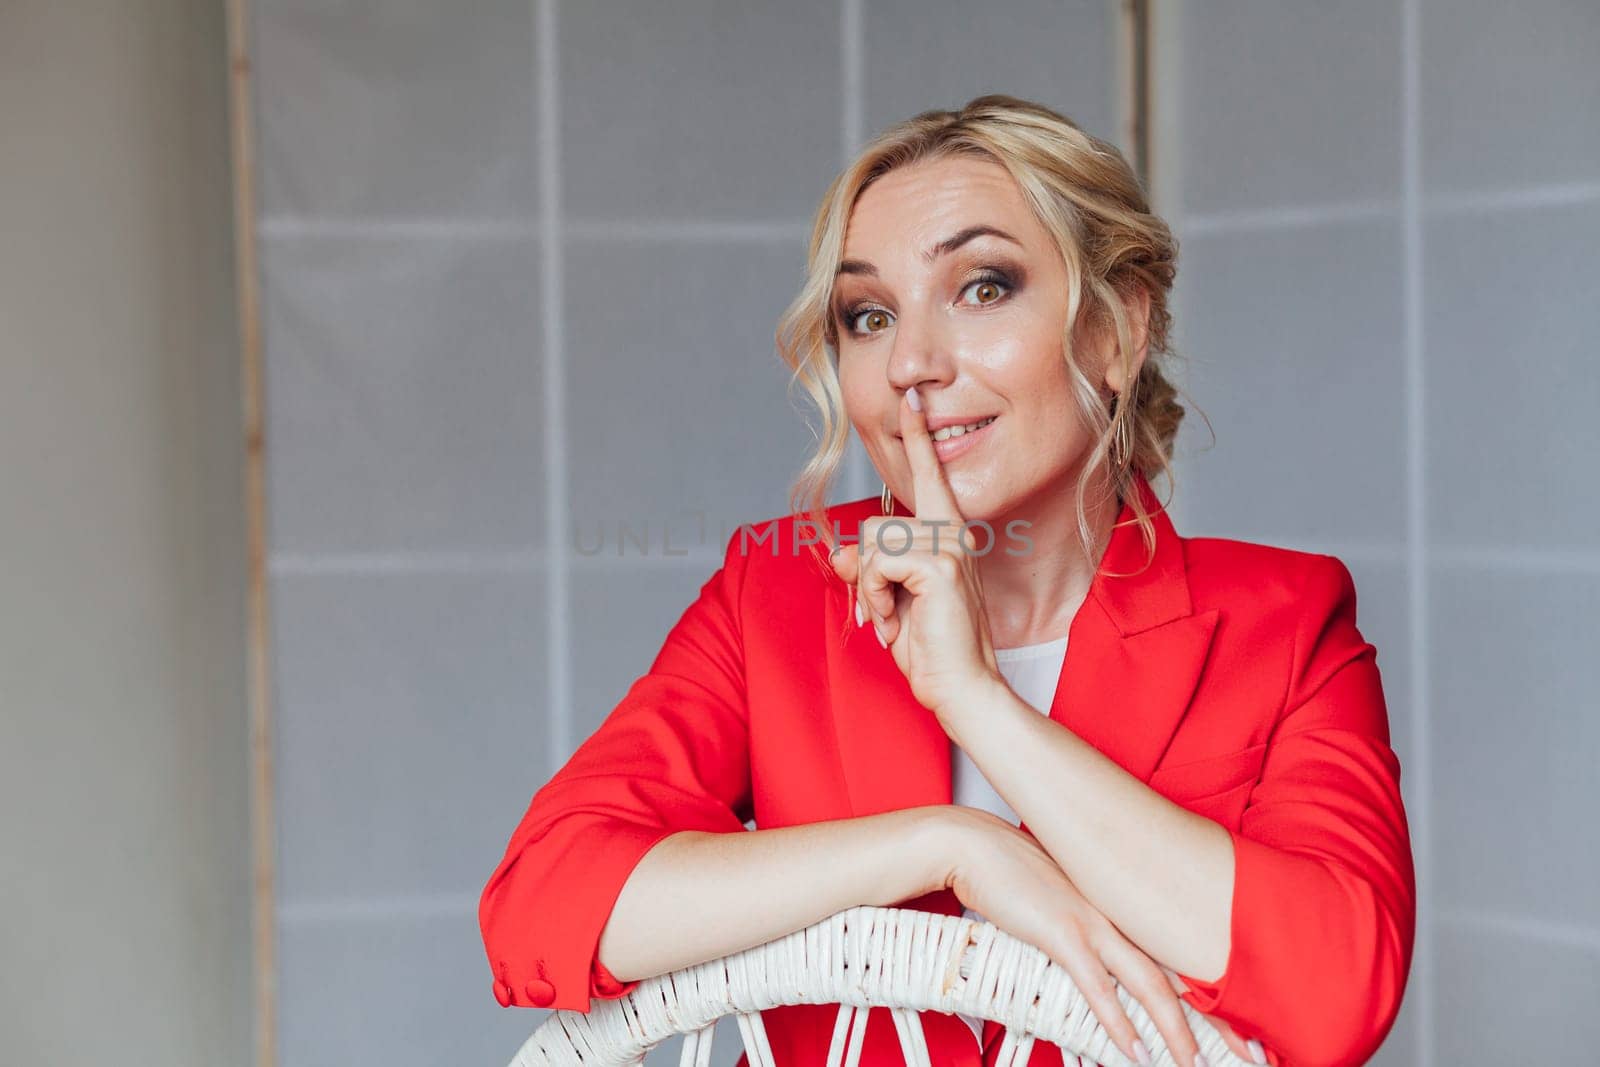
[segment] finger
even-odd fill
[[[1230,1049],[1237,1055],[1246,1060],[1260,1064],[1267,1063],[1264,1051],[1259,1042],[1242,1036],[1227,1022],[1215,1016],[1200,1013],[1205,1020],[1218,1031]],[[1181,976],[1169,968],[1162,966],[1161,970],[1166,976],[1174,991],[1180,995],[1187,992],[1189,988]]]
[[[1226,1021],[1218,1017],[1201,1013],[1202,1017],[1216,1030],[1233,1053],[1247,1062],[1267,1063],[1264,1053],[1259,1042],[1243,1037]]]
[[[1158,967],[1142,953],[1137,951],[1117,932],[1112,943],[1101,950],[1102,957],[1118,978],[1125,990],[1140,1003],[1155,1025],[1172,1057],[1181,1065],[1192,1065],[1199,1050],[1199,1044],[1188,1023],[1176,994]]]
[[[1192,1030],[1176,995],[1158,975],[1150,975],[1147,981],[1141,983],[1137,991],[1131,989],[1155,1025],[1170,1053],[1178,1064],[1196,1065],[1196,1056],[1201,1052],[1198,1039]]]
[[[904,557],[914,549],[914,532],[904,518],[871,517],[862,526],[862,552],[856,574],[858,593],[866,618],[880,624],[895,614],[896,600],[892,584],[897,578],[883,575],[878,568],[885,559],[892,561]]]
[[[900,556],[880,549],[871,553],[862,571],[861,584],[868,608],[875,620],[886,643],[891,644],[898,638],[901,603],[909,604],[914,597],[923,595],[940,585],[953,585],[957,579],[959,563],[948,555],[914,551]]]
[[[855,544],[842,544],[835,547],[829,558],[829,562],[837,576],[849,586],[849,609],[852,613],[857,627],[865,625],[867,619],[859,583],[861,568],[861,558],[859,546]]]
[[[1092,1011],[1112,1042],[1132,1061],[1139,1064],[1151,1063],[1152,1059],[1128,1017],[1117,995],[1117,983],[1099,962],[1092,952],[1086,949],[1082,952],[1073,952],[1065,966],[1074,983],[1083,994]],[[1082,966],[1077,962],[1083,959],[1091,961]]]
[[[898,633],[897,605],[894,578],[885,572],[885,563],[890,564],[890,569],[899,574],[900,568],[892,566],[899,558],[880,550],[870,550],[858,573],[858,597],[867,621],[871,622],[878,634],[881,642],[887,647]]]
[[[913,476],[914,511],[917,517],[950,520],[958,524],[964,521],[937,454],[927,426],[926,416],[913,386],[900,402],[899,420],[902,437]]]
[[[867,605],[867,599],[860,583],[856,587],[856,620],[859,626],[871,625],[876,640],[886,650],[890,644],[885,632],[883,623]]]
[[[845,583],[854,583],[857,576],[860,558],[859,546],[852,544],[839,544],[829,556],[829,561],[836,575]]]

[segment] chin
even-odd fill
[[[994,511],[994,502],[991,491],[980,483],[976,486],[971,485],[967,478],[959,477],[951,481],[951,490],[961,514],[969,521],[989,521]]]

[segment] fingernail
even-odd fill
[[[1267,1064],[1267,1060],[1265,1056],[1263,1047],[1258,1040],[1252,1038],[1247,1041],[1247,1048],[1253,1061],[1258,1064]]]
[[[855,615],[858,627],[864,624],[865,619],[863,610],[859,600],[855,604]]]
[[[1193,1062],[1195,1067],[1209,1067],[1209,1062],[1203,1054],[1197,1052]]]
[[[1142,1040],[1137,1038],[1132,1046],[1135,1060],[1144,1067],[1149,1067],[1152,1062],[1150,1055]]]
[[[874,623],[874,632],[881,647],[887,650],[887,643],[884,638],[876,623]]]
[[[922,405],[919,396],[914,386],[907,389],[906,395],[909,405],[913,411],[922,412]]]

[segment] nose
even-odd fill
[[[894,335],[886,369],[888,383],[900,394],[911,388],[939,387],[950,384],[956,374],[956,361],[946,333],[936,315],[903,306],[894,326]]]

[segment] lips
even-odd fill
[[[994,413],[978,411],[967,413],[956,413],[936,415],[929,414],[924,421],[929,432],[933,433],[948,427],[970,425],[994,417]]]
[[[941,463],[947,463],[979,446],[991,436],[998,417],[993,417],[979,429],[968,431],[959,436],[933,442],[936,455]]]
[[[960,423],[953,423],[946,426],[931,428],[930,435],[936,442],[955,438],[970,432],[975,432],[994,420],[995,416],[989,416]]]

